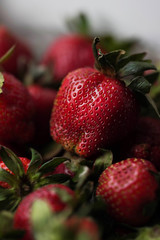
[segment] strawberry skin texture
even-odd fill
[[[107,205],[108,212],[117,220],[121,222],[129,224],[135,226],[143,225],[149,220],[150,216],[144,216],[143,212],[145,205],[152,202],[156,200],[156,193],[158,186],[158,184],[155,178],[149,171],[157,172],[153,164],[146,160],[135,158],[130,158],[114,164],[107,168],[101,175],[99,179],[99,184],[96,191],[96,195],[103,198]]]
[[[51,66],[53,70],[54,77],[54,81],[56,82],[60,82],[69,72],[78,68],[85,67],[85,66],[92,67],[94,66],[94,58],[92,50],[92,40],[89,38],[80,35],[76,35],[72,34],[73,35],[66,35],[62,36],[55,41],[51,45],[44,55],[42,62],[45,65]]]
[[[60,197],[55,190],[60,189],[72,196],[74,195],[72,190],[66,186],[59,184],[50,184],[35,191],[25,197],[19,205],[15,213],[14,218],[14,228],[17,229],[23,229],[26,231],[25,236],[21,239],[24,240],[33,240],[32,233],[32,227],[30,222],[31,216],[30,216],[33,203],[37,200],[43,200],[47,202],[51,208],[53,212],[58,212],[62,211],[67,207],[67,203],[63,202],[63,201]]]
[[[69,151],[74,151],[79,155],[87,157],[96,153],[97,153],[99,147],[108,147],[124,137],[134,129],[136,122],[139,110],[136,99],[131,91],[125,87],[123,83],[118,80],[109,78],[96,70],[95,69],[86,67],[87,68],[81,68],[69,73],[64,79],[57,95],[53,109],[50,122],[50,127],[51,135],[55,141],[63,145],[64,148]]]
[[[23,165],[25,173],[26,173],[29,165],[30,164],[30,160],[27,158],[23,157],[19,157]],[[12,173],[4,163],[1,159],[0,157],[0,168],[1,168],[11,173]],[[2,186],[4,188],[10,188],[9,184],[5,182],[1,182],[0,180],[0,186]]]
[[[15,48],[13,53],[6,61],[1,64],[2,68],[7,72],[17,75],[21,61],[23,61],[23,65],[25,63],[29,63],[33,57],[32,58],[32,54],[28,46],[11,33],[5,26],[1,25],[0,28],[0,57],[2,57],[9,49],[15,45]]]
[[[35,84],[33,85],[28,86],[28,90],[33,99],[33,100],[35,107],[35,122],[36,130],[34,142],[38,146],[43,144],[50,140],[50,127],[49,125],[53,103],[55,99],[57,92],[57,91],[52,89],[46,88],[44,88],[38,85]]]
[[[2,91],[3,91],[0,95],[0,144],[11,147],[13,142],[13,144],[21,145],[27,143],[31,141],[34,135],[34,124],[33,120],[34,114],[34,104],[27,90],[23,84],[10,74],[6,73],[3,73],[4,81],[4,83],[2,87]]]

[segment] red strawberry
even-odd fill
[[[42,62],[43,64],[48,65],[53,69],[54,79],[55,82],[60,82],[66,75],[69,72],[78,68],[87,66],[92,67],[93,67],[94,63],[94,58],[92,50],[92,40],[89,38],[84,36],[72,34],[68,34],[70,35],[65,35],[58,38],[55,42],[51,43],[51,45],[44,55]]]
[[[155,178],[150,171],[157,172],[154,166],[151,162],[141,159],[129,158],[125,160],[114,164],[107,168],[101,175],[99,179],[99,184],[96,191],[96,195],[102,197],[106,203],[108,211],[116,220],[132,225],[136,226],[141,225],[147,222],[151,218],[150,214],[144,214],[144,208],[153,202],[157,199],[156,193],[158,186],[158,184]]]
[[[85,237],[85,239],[90,240],[99,240],[100,238],[99,230],[97,225],[91,218],[87,217],[80,218],[76,216],[71,216],[65,223],[66,228],[67,226],[67,230],[70,234],[70,235],[74,236],[74,239],[79,239],[80,235],[81,236]]]
[[[158,170],[160,169],[160,140],[160,120],[150,117],[146,116],[148,117],[141,117],[137,123],[137,126],[133,134],[126,139],[120,143],[119,142],[118,150],[119,157],[117,158],[122,159],[129,157],[132,157],[141,158],[152,161]]]
[[[39,145],[41,145],[45,143],[50,140],[49,124],[50,118],[54,100],[56,96],[57,92],[55,90],[47,88],[42,87],[38,85],[35,84],[33,85],[28,86],[29,93],[30,93],[33,99],[35,106],[36,113],[35,114],[35,121],[36,131],[35,135],[34,144]]]
[[[140,158],[148,160],[150,159],[150,155],[151,147],[150,145],[146,143],[147,144],[141,144],[135,145],[131,148],[131,152],[129,152],[129,155],[137,158]]]
[[[33,240],[32,234],[31,217],[31,210],[33,203],[37,200],[43,200],[47,202],[53,212],[60,212],[67,208],[68,206],[67,200],[68,201],[69,201],[73,199],[74,194],[72,190],[66,186],[58,184],[54,184],[52,185],[48,185],[37,190],[25,197],[21,203],[16,211],[14,218],[14,227],[17,229],[24,229],[26,232],[24,238],[23,236],[23,240]]]
[[[71,171],[65,164],[66,163],[60,163],[62,164],[58,165],[52,173],[53,174],[66,174],[72,177],[74,176],[74,172]]]
[[[61,36],[52,42],[50,46],[44,54],[42,61],[42,64],[49,66],[53,71],[54,81],[59,84],[61,81],[69,72],[82,67],[94,67],[94,57],[92,51],[93,30],[91,26],[90,22],[86,15],[81,13],[74,18],[67,21],[67,24],[71,33]],[[106,50],[108,51],[112,51],[116,49],[129,49],[135,45],[136,41],[134,40],[120,41],[118,40],[110,34],[105,34],[101,38],[101,45],[103,49],[102,51]]]
[[[51,126],[51,135],[55,141],[63,145],[64,148],[69,151],[74,151],[79,155],[87,157],[98,152],[98,148],[111,146],[130,133],[134,129],[137,122],[139,107],[135,95],[132,90],[146,93],[150,90],[150,85],[145,78],[141,76],[141,74],[145,68],[155,68],[154,66],[142,61],[129,61],[130,58],[136,59],[141,57],[141,54],[132,56],[127,58],[119,57],[124,53],[121,51],[115,51],[105,55],[97,53],[96,44],[98,40],[97,37],[93,46],[96,58],[96,66],[99,71],[89,67],[81,68],[71,72],[65,77],[59,90],[56,98],[50,122]],[[137,77],[139,81],[143,79],[145,83],[145,89],[140,89],[142,85],[137,82]],[[127,86],[130,84],[130,90]]]
[[[34,123],[33,119],[34,115],[34,106],[33,101],[30,95],[27,90],[22,84],[21,82],[11,75],[6,73],[3,73],[4,82],[1,88],[3,90],[0,94],[0,144],[8,146],[11,146],[16,144],[18,145],[22,145],[30,142],[32,139],[34,135]]]
[[[87,156],[91,155],[97,152],[97,148],[111,145],[121,138],[127,135],[134,127],[137,118],[138,110],[136,100],[132,92],[121,82],[115,78],[112,79],[92,68],[82,68],[68,74],[64,80],[57,96],[51,118],[51,134],[55,141],[62,144],[66,150],[73,151],[80,155]]]
[[[15,75],[15,74],[17,75],[20,69],[18,68],[22,67],[31,61],[32,57],[32,54],[28,46],[11,33],[10,30],[5,27],[6,26],[1,25],[0,28],[0,57],[2,57],[9,49],[15,45],[15,48],[13,53],[6,61],[2,63],[1,67],[6,71]]]

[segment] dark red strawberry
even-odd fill
[[[16,144],[21,145],[29,143],[33,139],[35,127],[34,124],[34,104],[32,99],[28,91],[25,86],[23,86],[21,82],[11,75],[4,72],[2,76],[4,82],[1,87],[2,92],[0,94],[0,144],[11,147],[11,146]]]
[[[88,240],[98,240],[100,239],[100,235],[99,231],[98,226],[93,220],[92,218],[86,217],[80,218],[76,216],[73,216],[66,220],[65,225],[67,233],[72,237],[69,239],[73,239],[78,240],[80,236],[84,236],[82,237]]]
[[[69,206],[69,202],[73,199],[74,195],[74,193],[71,189],[66,186],[58,184],[53,184],[55,185],[48,185],[37,190],[25,197],[19,206],[15,213],[14,220],[14,227],[17,229],[22,229],[26,230],[25,235],[22,239],[25,240],[33,240],[32,228],[31,221],[31,210],[33,205],[36,200],[43,200],[47,202],[45,203],[48,203],[50,208],[54,213],[63,211],[64,210]]]
[[[11,47],[15,46],[15,48],[12,55],[4,62],[1,65],[2,69],[3,69],[7,72],[11,73],[15,75],[19,75],[18,74],[21,69],[19,68],[24,68],[25,65],[29,63],[32,59],[32,54],[28,46],[15,36],[12,33],[6,26],[1,25],[0,28],[0,57],[2,57]]]
[[[147,144],[141,144],[135,145],[131,148],[131,152],[129,152],[129,155],[137,158],[140,158],[148,160],[150,159],[150,155],[151,147],[150,145],[146,143]]]
[[[48,65],[53,69],[54,81],[56,82],[60,82],[66,75],[69,72],[78,68],[87,66],[92,67],[93,67],[94,63],[94,58],[92,50],[92,40],[89,38],[84,36],[72,34],[68,34],[70,35],[64,35],[59,38],[54,42],[51,45],[44,55],[42,62],[43,64]]]
[[[47,88],[42,87],[38,85],[35,84],[33,85],[28,86],[29,93],[30,93],[33,99],[35,106],[35,125],[36,129],[35,138],[33,142],[34,144],[39,146],[46,143],[50,140],[50,135],[49,126],[50,118],[54,100],[56,96],[57,92],[55,90]]]
[[[55,141],[63,145],[64,148],[69,151],[74,151],[78,154],[87,157],[96,153],[100,147],[108,147],[114,144],[119,140],[123,138],[127,135],[134,129],[137,122],[139,107],[135,95],[132,90],[136,90],[136,82],[134,86],[133,82],[141,79],[141,76],[134,78],[130,71],[132,71],[130,64],[134,66],[140,64],[141,71],[147,67],[152,68],[153,66],[146,65],[146,62],[129,61],[129,57],[126,65],[126,59],[121,56],[119,64],[117,59],[122,53],[122,51],[113,52],[105,55],[99,54],[93,46],[96,58],[96,66],[99,71],[90,67],[81,68],[71,72],[65,77],[59,90],[55,102],[51,118],[51,135]],[[150,84],[147,84],[144,90],[149,91]],[[140,69],[136,67],[135,72],[139,72],[135,74],[140,74]],[[130,81],[131,88],[125,86],[124,80],[128,86]],[[120,67],[119,71],[116,74],[116,68],[118,71],[118,66]],[[141,55],[135,55],[134,58],[139,57]],[[142,92],[142,88],[137,90]],[[97,38],[94,45],[98,42]],[[147,81],[142,77],[145,83]],[[113,60],[115,56],[117,60]],[[138,84],[138,88],[142,86]]]
[[[144,224],[149,220],[151,216],[151,212],[149,213],[152,204],[154,204],[157,199],[156,192],[158,188],[158,183],[154,176],[153,176],[151,172],[157,172],[154,166],[151,162],[141,159],[131,158],[122,161],[114,164],[107,168],[101,175],[99,179],[99,184],[96,191],[96,195],[102,197],[106,203],[108,212],[117,220],[128,224],[136,226]]]
[[[118,150],[117,150],[120,159],[131,157],[142,158],[147,160],[152,161],[158,170],[160,169],[160,140],[160,120],[150,117],[146,116],[148,117],[141,117],[137,123],[137,126],[133,134],[129,136],[117,146]]]

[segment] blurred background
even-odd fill
[[[0,0],[0,22],[7,24],[16,34],[29,43],[37,56],[38,57],[42,54],[48,45],[55,37],[61,33],[67,32],[65,22],[67,18],[74,17],[81,12],[85,13],[91,21],[92,27],[95,32],[107,32],[112,33],[118,38],[136,38],[140,40],[143,49],[148,51],[149,55],[153,56],[160,61],[160,31],[159,27],[160,19],[160,15],[159,11],[160,7],[160,0],[141,0],[137,1],[129,0],[100,0],[96,1],[90,0],[82,0],[78,1],[74,0],[57,0],[59,1],[51,0],[32,0],[28,1],[24,0]]]

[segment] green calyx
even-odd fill
[[[10,172],[0,168],[0,182],[5,182],[10,186],[7,188],[3,188],[5,187],[0,186],[0,210],[4,209],[13,211],[18,205],[22,198],[29,194],[31,192],[38,188],[48,184],[57,183],[63,183],[70,179],[70,176],[66,174],[53,174],[53,172],[58,165],[69,160],[64,157],[56,157],[44,163],[41,156],[38,152],[31,148],[31,160],[26,173],[23,166],[23,165],[19,157],[18,157],[9,149],[1,145],[0,150],[0,156],[5,165],[7,166]]]
[[[117,50],[104,54],[102,53],[100,49],[97,49],[97,45],[100,41],[101,40],[97,37],[96,37],[93,42],[93,51],[95,58],[95,68],[101,72],[105,75],[111,78],[115,78],[123,82],[124,82],[125,86],[129,88],[134,92],[135,92],[140,96],[145,96],[145,98],[153,108],[154,109],[158,116],[160,116],[156,106],[155,104],[149,95],[152,84],[156,81],[159,74],[159,73],[156,68],[150,61],[151,60],[144,60],[146,53],[142,52],[143,53],[138,53],[128,56],[126,54],[124,50]],[[145,72],[149,70],[152,70],[153,72],[148,74]]]
[[[147,80],[147,75],[145,76],[144,74],[146,70],[156,70],[156,67],[147,60],[142,59],[144,58],[146,54],[144,53],[132,54],[134,55],[127,56],[124,50],[117,50],[104,54],[100,51],[100,49],[97,50],[97,45],[100,41],[101,40],[97,37],[96,37],[93,42],[93,51],[95,58],[95,67],[104,74],[112,78],[116,78],[124,82],[126,86],[130,88],[134,91],[141,92],[139,93],[145,94],[149,93],[151,87],[151,83],[149,81],[149,76]],[[157,74],[155,74],[152,78],[152,82],[154,81],[153,77],[157,78]]]
[[[68,27],[71,32],[75,32],[81,35],[88,36],[91,34],[91,29],[90,24],[87,17],[84,13],[80,13],[79,15],[72,19],[68,19],[67,22],[66,21]]]
[[[138,235],[135,239],[136,240],[144,240],[142,239],[149,240],[160,240],[160,225],[156,224],[158,225],[156,225],[152,227],[148,227],[142,228],[139,230],[139,234]]]
[[[4,78],[2,73],[0,71],[0,95],[3,91],[2,89],[4,82]]]

